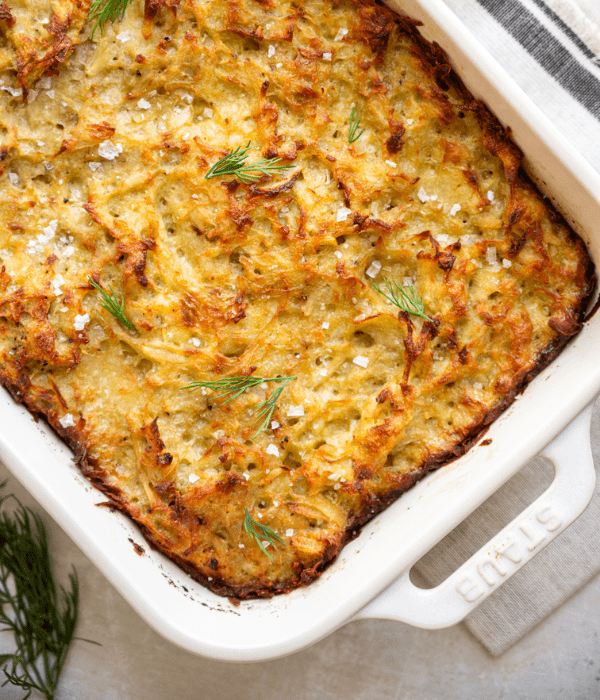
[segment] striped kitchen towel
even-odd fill
[[[450,8],[554,124],[564,136],[596,169],[600,170],[600,0],[444,0]]]
[[[600,172],[600,0],[444,0],[447,4],[559,129],[566,140]],[[600,571],[600,399],[596,404],[592,421],[592,448],[597,474],[596,492],[590,505],[577,521],[467,617],[464,624],[491,654],[498,655],[507,650]],[[549,486],[554,475],[551,465],[537,457],[415,565],[415,572],[428,586],[437,585],[508,523]]]

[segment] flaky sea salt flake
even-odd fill
[[[85,326],[90,320],[89,314],[87,313],[81,315],[76,315],[74,319],[74,324],[75,330],[80,331],[84,330]]]
[[[379,273],[381,271],[382,265],[378,260],[373,260],[371,264],[367,270],[366,269],[366,274],[368,277],[375,278]]]
[[[113,160],[118,157],[119,154],[122,153],[122,146],[113,144],[110,140],[102,142],[98,147],[98,155],[108,160]]]
[[[72,414],[68,413],[61,418],[60,417],[59,422],[63,428],[73,427],[75,424],[74,418],[73,418]]]

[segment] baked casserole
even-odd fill
[[[5,387],[36,416],[43,416],[72,449],[81,471],[139,526],[149,542],[216,594],[242,599],[285,593],[317,578],[361,527],[426,473],[462,455],[581,327],[597,279],[586,247],[522,171],[522,155],[503,126],[465,87],[440,48],[422,38],[414,21],[370,0],[308,0],[302,3],[261,0],[135,1],[112,22],[97,23],[97,3],[39,0],[10,4],[0,5],[0,259],[0,377]]]

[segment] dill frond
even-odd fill
[[[101,306],[110,313],[124,326],[131,330],[135,330],[134,325],[126,318],[124,311],[124,305],[125,301],[123,293],[119,302],[116,294],[109,284],[110,294],[109,294],[98,284],[93,280],[91,276],[88,276],[88,280],[100,293],[102,300]]]
[[[354,106],[351,113],[349,128],[348,140],[350,144],[354,143],[365,131],[364,127],[359,133],[358,131],[362,117],[362,107],[358,108]]]
[[[264,382],[273,382],[281,384],[272,393],[268,399],[257,407],[255,421],[262,421],[253,439],[267,427],[275,409],[276,404],[288,382],[297,379],[297,376],[267,378],[252,376],[233,376],[211,381],[197,381],[183,387],[183,389],[195,389],[204,388],[217,392],[216,398],[224,405],[234,400],[247,390],[258,386]]]
[[[382,289],[380,285],[371,280],[370,284],[374,290],[381,294],[393,304],[400,309],[411,315],[433,322],[433,319],[428,316],[424,313],[424,303],[422,297],[418,297],[412,284],[405,287],[400,285],[395,281],[390,282],[384,277],[383,282],[387,289],[387,293]]]
[[[91,4],[88,17],[88,21],[95,21],[90,37],[93,41],[95,31],[100,27],[100,35],[103,36],[104,28],[104,23],[109,23],[114,24],[115,21],[123,19],[126,10],[132,0],[94,0]]]
[[[227,154],[211,167],[205,177],[205,179],[210,179],[221,176],[231,175],[238,178],[242,183],[247,184],[254,183],[259,180],[262,174],[271,175],[280,173],[293,167],[290,165],[280,165],[281,158],[262,159],[253,163],[245,163],[248,156],[248,151],[253,150],[250,141],[245,148],[239,147]]]
[[[244,528],[249,536],[253,537],[262,551],[265,553],[268,558],[272,560],[272,558],[263,544],[263,539],[277,549],[277,543],[283,545],[285,544],[281,537],[270,528],[258,522],[251,517],[247,508],[245,508]]]

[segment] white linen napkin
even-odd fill
[[[600,172],[600,24],[600,0],[444,0],[447,4],[561,131],[567,140]],[[464,624],[491,654],[499,655],[509,648],[600,571],[600,404],[598,400],[592,418],[592,448],[597,474],[597,486],[592,502],[578,520],[466,618]],[[430,586],[439,584],[543,492],[553,480],[553,469],[544,459],[536,458],[426,555],[415,567],[416,574]]]

